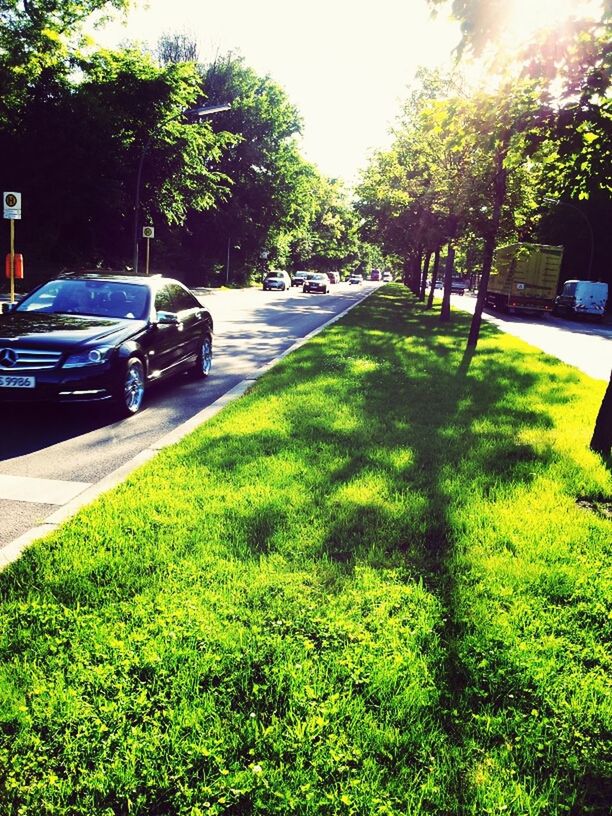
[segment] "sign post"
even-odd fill
[[[15,259],[14,236],[14,221],[21,219],[21,193],[17,192],[3,192],[3,212],[4,218],[10,220],[10,302],[15,303]]]
[[[146,260],[145,273],[148,277],[149,273],[150,247],[150,241],[154,236],[154,227],[150,226],[143,226],[143,236],[146,240]]]

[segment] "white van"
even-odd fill
[[[595,282],[579,280],[569,280],[564,283],[562,293],[555,298],[554,313],[560,315],[587,315],[603,317],[608,297],[608,284],[604,282]]]

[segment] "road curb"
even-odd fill
[[[371,290],[349,307],[333,317],[294,343],[286,350],[231,388],[211,404],[171,431],[116,469],[88,488],[47,517],[40,523],[10,542],[0,549],[0,571],[18,559],[24,550],[35,542],[56,531],[59,526],[75,515],[80,510],[103,494],[124,482],[129,475],[156,456],[159,452],[181,440],[218,413],[229,404],[244,395],[258,379],[270,370],[282,359],[299,348],[326,328],[342,318],[371,295]]]

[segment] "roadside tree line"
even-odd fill
[[[142,163],[140,224],[154,225],[153,265],[169,270],[190,284],[240,282],[270,266],[351,270],[364,261],[380,259],[376,249],[361,244],[356,214],[340,181],[324,177],[299,151],[300,114],[281,87],[268,76],[261,76],[232,53],[200,62],[195,43],[187,35],[165,34],[153,54],[134,42],[113,50],[100,48],[84,35],[84,26],[98,15],[128,8],[129,0],[54,0],[41,4],[3,0],[0,10],[0,153],[3,157],[2,189],[21,191],[23,203],[17,250],[25,255],[29,283],[75,265],[121,269],[132,265],[137,168]],[[229,102],[232,109],[195,122],[183,114],[195,107]]]
[[[466,363],[476,346],[493,255],[497,245],[518,241],[565,244],[564,276],[612,281],[609,261],[609,223],[612,213],[610,165],[612,157],[612,112],[610,92],[612,56],[610,16],[605,13],[600,21],[575,21],[559,29],[545,31],[519,54],[507,55],[495,48],[496,30],[488,13],[491,4],[480,0],[452,4],[464,24],[463,53],[478,57],[489,46],[496,56],[480,86],[469,85],[460,72],[460,62],[453,73],[421,70],[397,119],[391,147],[374,155],[358,186],[356,206],[363,220],[365,237],[378,243],[383,251],[403,259],[404,280],[423,301],[427,297],[426,282],[431,280],[427,304],[431,309],[435,281],[444,275],[444,293],[439,319],[450,320],[450,287],[455,268],[478,284],[478,297],[466,345]],[[608,397],[604,400],[591,447],[608,454],[612,443],[612,413]],[[588,268],[591,233],[591,229],[595,262]]]

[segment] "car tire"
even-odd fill
[[[133,416],[140,410],[144,398],[145,390],[145,373],[142,361],[137,357],[132,357],[128,359],[117,393],[115,400],[116,407],[120,416],[125,417]]]
[[[201,379],[208,377],[212,368],[213,354],[212,338],[208,335],[203,335],[199,340],[199,349],[195,364],[191,370],[192,375],[196,378]]]

